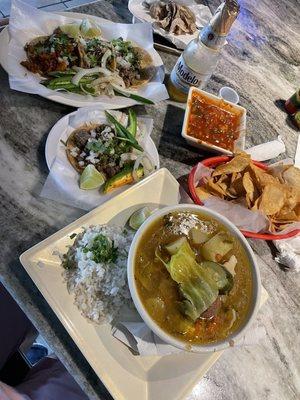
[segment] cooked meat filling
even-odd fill
[[[149,12],[152,18],[156,20],[158,26],[170,33],[177,35],[193,34],[197,30],[196,23],[196,19],[194,13],[187,7],[183,5],[177,3],[173,1],[169,1],[168,3],[161,1],[156,1],[152,3],[148,3],[144,2],[145,7],[149,8]]]

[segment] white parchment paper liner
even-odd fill
[[[141,356],[162,356],[184,352],[184,350],[179,349],[163,341],[149,329],[147,325],[143,322],[123,322],[112,328],[112,335],[130,348],[136,353]],[[234,344],[234,347],[250,346],[259,344],[266,336],[266,331],[264,326],[257,319],[242,339]]]
[[[43,188],[41,192],[41,196],[55,201],[86,210],[90,210],[95,207],[105,202],[116,195],[127,189],[128,185],[115,190],[111,193],[105,195],[101,193],[99,189],[91,190],[81,190],[79,187],[79,174],[71,165],[67,158],[64,144],[60,142],[58,144],[56,156],[51,166],[50,171]],[[88,122],[93,123],[102,123],[106,122],[104,111],[99,110],[98,107],[90,107],[78,109],[75,115],[69,117],[67,126],[61,137],[62,141],[66,141],[72,131]],[[138,129],[143,138],[144,145],[147,149],[147,143],[152,131],[153,123],[152,119],[145,117],[138,117]],[[120,120],[124,114],[118,111],[109,111]]]
[[[148,9],[143,6],[143,0],[129,0],[128,6],[129,10],[138,21],[148,22],[152,24],[154,32],[159,34],[168,40],[172,43],[179,49],[184,49],[188,45],[190,41],[198,37],[199,31],[197,30],[194,34],[181,35],[177,35],[171,34],[157,25],[156,21],[150,15]],[[192,0],[179,0],[175,2],[189,7],[196,17],[196,24],[199,29],[201,29],[208,23],[212,16],[210,9],[206,6],[202,4],[198,4]]]
[[[41,77],[26,70],[19,62],[26,60],[26,54],[24,50],[24,45],[36,37],[51,34],[55,28],[61,25],[80,20],[70,17],[66,17],[37,9],[18,0],[12,0],[9,29],[10,39],[8,50],[8,54],[9,82],[12,89],[33,94],[37,94],[50,99],[66,99],[66,104],[72,104],[75,106],[79,106],[97,105],[103,109],[116,108],[128,106],[138,103],[134,100],[119,96],[111,98],[107,96],[102,96],[94,97],[87,95],[85,96],[73,93],[63,92],[55,92],[45,87],[39,83]],[[121,37],[125,39],[130,39],[150,53],[157,71],[155,76],[149,83],[142,86],[135,93],[150,99],[155,102],[161,101],[169,97],[166,88],[162,83],[164,78],[164,70],[163,63],[159,55],[153,48],[153,38],[151,25],[146,23],[140,24],[121,24],[108,21],[100,24],[102,34],[105,39],[111,39]]]

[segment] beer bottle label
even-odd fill
[[[175,87],[185,93],[188,93],[190,86],[198,87],[202,87],[207,82],[211,75],[211,73],[205,74],[198,73],[187,66],[183,57],[183,55],[181,55],[178,60],[171,73],[170,77],[171,81]]]

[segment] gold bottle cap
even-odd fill
[[[212,29],[218,36],[222,36],[227,35],[240,10],[240,6],[236,0],[225,0],[218,8],[215,13],[210,22],[210,25]]]

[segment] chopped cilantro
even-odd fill
[[[92,247],[85,247],[83,250],[85,253],[89,251],[93,253],[92,259],[97,263],[104,262],[115,262],[117,258],[118,254],[117,248],[115,247],[114,246],[114,242],[109,240],[106,236],[100,234],[95,237],[91,246]]]
[[[96,153],[104,153],[106,149],[106,147],[102,142],[98,141],[90,141],[92,142],[88,142],[85,147],[87,149]]]

